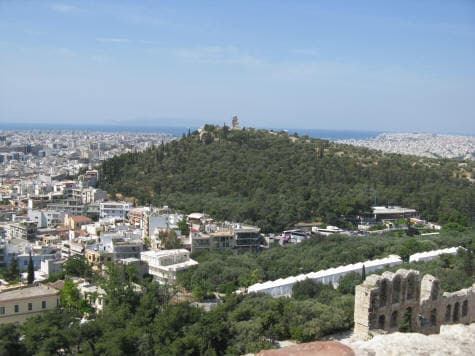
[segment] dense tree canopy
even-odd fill
[[[470,174],[474,164],[468,162],[461,164],[458,160],[433,159],[382,153],[377,151],[338,144],[327,141],[278,132],[251,129],[227,131],[220,127],[207,125],[201,135],[197,132],[170,143],[149,149],[142,153],[128,153],[104,162],[101,168],[101,187],[110,192],[136,198],[139,203],[166,204],[187,211],[205,211],[215,217],[221,219],[255,223],[266,231],[278,231],[296,222],[320,218],[331,224],[338,224],[341,216],[354,217],[368,212],[372,203],[400,205],[416,208],[428,219],[442,222],[453,221],[464,224],[472,217],[475,203],[475,191],[472,184],[464,177]]]
[[[0,355],[75,355],[235,355],[248,353],[271,347],[273,340],[292,339],[302,341],[311,341],[336,332],[353,328],[354,285],[359,283],[359,275],[349,274],[342,280],[338,289],[308,281],[295,285],[293,298],[275,298],[260,294],[238,295],[230,293],[223,298],[223,303],[208,312],[188,302],[177,303],[170,295],[170,290],[147,279],[139,280],[140,289],[133,285],[130,278],[118,266],[110,265],[108,269],[108,279],[103,280],[102,285],[107,294],[103,313],[86,322],[82,322],[75,288],[68,281],[61,293],[62,309],[34,316],[22,325],[14,324],[0,326]],[[189,275],[191,283],[205,273],[209,273],[209,278],[205,279],[209,289],[222,286],[230,286],[236,277],[240,283],[250,283],[257,278],[281,276],[288,274],[285,270],[297,263],[296,270],[305,271],[316,266],[328,267],[340,263],[341,258],[386,254],[391,251],[398,253],[406,241],[416,240],[415,248],[431,246],[463,245],[468,249],[452,256],[445,255],[436,260],[402,265],[393,268],[416,268],[423,274],[430,273],[440,278],[442,291],[454,291],[471,285],[474,271],[475,234],[468,230],[464,232],[445,233],[440,237],[401,237],[388,235],[372,238],[333,237],[322,239],[311,239],[297,246],[272,248],[258,255],[251,252],[236,255],[231,253],[221,255],[202,252],[198,257],[204,270],[196,269]],[[356,255],[339,256],[346,250],[356,250]]]

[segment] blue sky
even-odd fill
[[[372,1],[257,1],[57,1],[0,1],[0,122],[125,123],[177,126],[227,122],[236,113],[244,126],[302,128],[475,133],[475,1],[420,1],[416,0]]]

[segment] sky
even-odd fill
[[[295,0],[211,1],[52,1],[0,0],[0,123],[30,123],[121,124],[179,126],[229,122],[237,114],[243,126],[277,128],[299,128],[456,133],[475,134],[475,1],[448,0],[340,1]]]

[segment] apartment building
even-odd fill
[[[37,230],[37,226],[36,222],[27,221],[29,222],[10,223],[7,228],[7,234],[10,239],[21,239],[31,241],[36,237]]]
[[[131,208],[131,206],[129,203],[121,202],[115,202],[109,201],[100,203],[99,208],[100,218],[113,218],[126,219],[128,212]]]
[[[174,250],[150,251],[145,251],[141,253],[141,260],[148,264],[148,273],[153,276],[155,280],[162,284],[173,284],[176,280],[176,272],[187,269],[198,264],[198,262],[190,258],[190,251],[183,249],[172,249]]]
[[[260,229],[254,226],[238,224],[236,223],[211,223],[209,224],[199,225],[199,229],[196,229],[197,225],[193,224],[190,234],[191,252],[201,249],[214,250],[235,249],[258,250],[261,242]]]

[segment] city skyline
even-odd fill
[[[198,126],[206,122],[221,124],[237,113],[243,126],[321,129],[456,133],[475,134],[475,71],[472,64],[475,60],[475,5],[470,2],[400,1],[396,3],[365,1],[355,3],[302,1],[218,3],[204,2],[124,2],[100,1],[28,2],[0,3],[0,123],[22,122],[69,123],[129,125]]]

